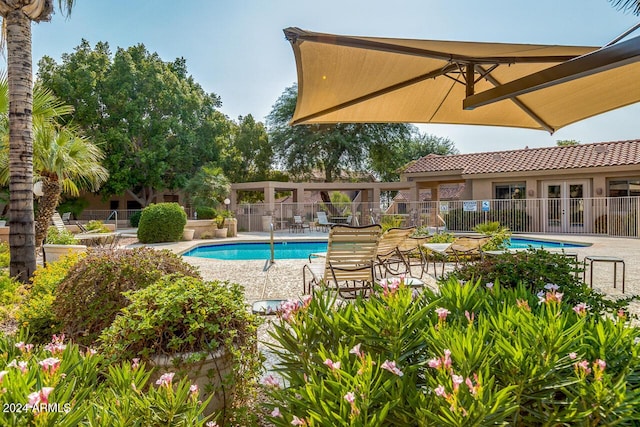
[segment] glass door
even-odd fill
[[[543,187],[545,200],[544,205],[544,232],[553,233],[585,232],[585,203],[584,198],[588,191],[588,181],[555,181],[553,182],[545,182]]]

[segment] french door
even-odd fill
[[[586,231],[585,227],[588,214],[586,207],[584,198],[588,196],[588,189],[589,182],[586,180],[573,180],[571,181],[547,181],[543,183],[544,211],[544,231],[551,233],[561,233],[582,232]]]

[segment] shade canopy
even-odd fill
[[[516,127],[553,131],[582,119],[640,101],[640,38],[609,47],[514,44],[423,40],[346,36],[311,32],[288,27],[284,31],[294,50],[298,76],[298,100],[291,124],[368,122],[373,123],[399,122],[412,123],[467,124]]]

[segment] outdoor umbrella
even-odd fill
[[[529,128],[553,132],[562,127],[591,116],[640,101],[640,38],[612,46],[615,52],[593,46],[568,46],[421,40],[333,35],[288,28],[283,31],[293,47],[298,72],[298,98],[292,124],[378,122],[469,124]]]

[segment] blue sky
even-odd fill
[[[33,47],[34,71],[38,60],[46,54],[59,61],[61,53],[70,52],[85,38],[93,45],[99,41],[107,41],[113,51],[143,42],[149,51],[157,52],[166,62],[184,56],[189,71],[205,90],[220,95],[223,103],[222,112],[231,118],[249,114],[262,121],[285,88],[296,82],[295,62],[290,45],[284,38],[282,29],[291,26],[313,31],[341,34],[429,39],[602,46],[639,21],[640,17],[618,11],[606,0],[491,0],[487,1],[381,0],[182,0],[78,0],[69,20],[57,13],[50,22],[33,25]],[[424,132],[450,138],[462,153],[555,145],[557,139],[576,139],[583,143],[640,138],[640,103],[568,126],[552,135],[541,131],[473,126],[425,125],[420,127]],[[634,35],[640,36],[640,29]]]

